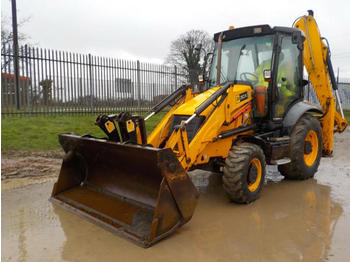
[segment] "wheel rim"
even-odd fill
[[[312,166],[314,163],[317,157],[318,153],[318,138],[317,134],[314,130],[310,130],[307,134],[305,138],[305,143],[310,143],[311,147],[311,148],[310,152],[306,153],[304,153],[304,161],[307,166]]]
[[[248,185],[248,190],[251,192],[253,192],[257,190],[259,186],[262,176],[262,166],[260,160],[257,158],[253,158],[250,163],[249,166],[247,179]]]

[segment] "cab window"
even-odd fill
[[[293,44],[291,36],[284,36],[282,40],[281,51],[279,56],[278,65],[277,80],[276,84],[277,96],[277,100],[275,104],[275,117],[282,117],[292,103],[300,97],[301,87],[301,70],[299,61],[301,53],[296,44]]]

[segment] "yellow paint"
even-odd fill
[[[114,125],[111,121],[107,121],[105,124],[105,126],[108,132],[110,133],[115,130],[115,126]]]
[[[188,115],[192,115],[198,106],[210,97],[213,93],[219,89],[219,87],[215,87],[208,90],[207,91],[192,97],[193,98],[187,99],[186,103],[184,103],[176,110],[175,114]],[[203,114],[200,115],[207,115],[210,110],[211,108],[212,110],[212,106],[211,105],[208,109],[201,113]]]
[[[135,129],[135,125],[133,121],[132,120],[128,120],[126,123],[127,131],[129,133],[134,131]]]
[[[208,163],[211,157],[227,157],[229,151],[232,145],[232,141],[237,138],[234,136],[224,139],[217,139],[217,136],[224,131],[231,130],[242,126],[242,122],[246,125],[251,123],[251,108],[244,113],[249,117],[243,118],[243,114],[234,119],[233,116],[245,105],[251,103],[252,97],[252,90],[249,86],[243,85],[235,85],[228,89],[226,99],[218,107],[217,104],[220,98],[200,114],[209,118],[204,123],[190,143],[188,141],[186,130],[175,130],[169,135],[169,130],[173,115],[192,115],[198,107],[216,91],[220,87],[216,87],[197,95],[187,93],[185,97],[186,103],[182,101],[175,105],[172,109],[157,126],[148,139],[148,143],[152,142],[152,145],[157,146],[166,138],[170,135],[164,147],[169,148],[175,153],[185,170],[188,170],[191,166],[195,165]],[[236,104],[236,96],[244,92],[248,92],[248,98],[243,101]]]
[[[153,129],[152,133],[148,136],[147,141],[148,144],[150,144],[155,147],[159,147],[162,142],[167,138],[172,120],[174,112],[178,107],[184,103],[185,99],[180,99],[169,111],[163,118],[157,126]],[[187,92],[191,92],[189,88]]]
[[[318,137],[315,131],[314,130],[310,130],[306,136],[305,141],[306,142],[310,142],[311,144],[311,151],[308,155],[304,153],[304,161],[307,166],[312,166],[314,163],[317,157],[318,153]]]
[[[298,19],[294,27],[301,30],[305,33],[306,38],[304,42],[304,47],[303,56],[304,64],[308,72],[309,77],[319,101],[322,107],[324,112],[327,112],[322,121],[323,147],[324,154],[329,155],[333,152],[333,147],[334,128],[335,124],[338,126],[338,131],[342,130],[343,131],[347,125],[346,120],[341,117],[335,110],[335,99],[333,96],[327,67],[325,63],[328,48],[322,40],[317,24],[313,16],[309,15],[310,16],[304,16]]]
[[[137,142],[138,144],[142,144],[142,141],[140,127],[138,126],[136,126],[136,134]]]
[[[347,121],[345,120],[347,119],[342,118],[341,114],[337,112],[335,112],[335,120],[337,128],[337,130],[336,131],[340,133],[343,132],[348,125]]]
[[[252,183],[248,183],[248,190],[251,192],[255,192],[258,188],[262,178],[262,166],[260,160],[256,157],[252,159],[249,166],[249,170],[251,167],[255,167],[257,170],[257,176],[256,180]]]

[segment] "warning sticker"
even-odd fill
[[[108,132],[111,133],[115,128],[114,124],[110,121],[107,121],[105,124],[105,126]]]
[[[126,122],[127,126],[127,132],[129,133],[135,130],[135,126],[133,121],[131,120],[129,120]]]

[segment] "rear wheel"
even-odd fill
[[[296,124],[291,133],[290,154],[291,161],[289,164],[278,166],[280,173],[288,179],[298,180],[302,180],[310,178],[314,176],[317,171],[320,161],[322,150],[322,132],[319,120],[309,114],[305,114]]]
[[[242,143],[232,147],[227,158],[226,157],[223,178],[223,186],[227,194],[232,201],[238,203],[248,203],[256,200],[259,196],[264,183],[265,173],[265,166],[266,166],[264,153],[260,147],[254,144],[248,143]]]

